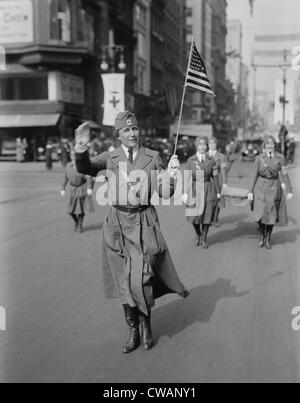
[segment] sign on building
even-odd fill
[[[48,92],[50,101],[60,101],[68,103],[77,104],[84,104],[85,100],[85,96],[84,79],[80,77],[69,74],[58,72],[50,72],[48,75]]]
[[[103,125],[108,126],[114,126],[116,117],[119,112],[123,112],[125,109],[125,74],[121,74],[102,74],[102,77],[104,89],[104,108]]]
[[[4,1],[0,1],[0,44],[4,44],[27,43],[33,42],[34,37],[33,32],[33,6],[31,0],[8,0]]]
[[[209,140],[213,135],[213,129],[212,125],[208,124],[182,124],[180,127],[179,134],[183,136],[195,137],[199,137],[203,136],[208,138]],[[170,126],[170,135],[176,135],[177,131],[177,123],[175,124]]]

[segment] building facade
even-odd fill
[[[169,125],[173,123],[178,112],[178,107],[181,97],[183,83],[186,65],[185,38],[185,0],[152,0],[150,6],[150,89],[148,98],[142,98],[140,93],[135,95],[136,99],[136,105],[135,110],[141,123],[145,130],[150,135],[158,135],[167,137],[169,132]]]
[[[6,50],[6,67],[0,71],[0,142],[12,142],[19,138],[25,138],[30,147],[29,159],[36,160],[38,156],[38,149],[45,146],[47,139],[57,143],[61,137],[73,138],[75,129],[82,121],[89,120],[95,122],[94,128],[100,129],[102,118],[103,88],[100,76],[100,63],[103,45],[109,45],[109,32],[113,32],[114,42],[125,46],[126,76],[126,107],[134,109],[134,74],[133,57],[136,41],[133,28],[133,14],[134,0],[55,0],[0,0],[0,13],[10,19],[0,31],[0,46]]]
[[[204,62],[212,87],[214,88],[214,75],[212,59],[212,0],[187,0],[186,17],[187,30],[186,41],[186,48],[189,53],[191,46],[192,40],[193,38]],[[214,102],[212,97],[198,91],[189,90],[192,107],[192,120],[199,123],[209,120],[213,109]]]
[[[103,9],[94,1],[53,0],[49,1],[29,0],[21,0],[6,1],[0,0],[0,13],[5,13],[13,22],[8,22],[6,29],[1,30],[0,37],[0,44],[6,49],[6,69],[0,72],[0,141],[12,141],[17,138],[25,138],[29,146],[29,158],[36,161],[38,147],[44,147],[47,139],[56,139],[60,137],[72,137],[75,127],[86,119],[97,121],[99,117],[99,111],[97,107],[97,100],[100,82],[95,84],[95,79],[97,72],[97,56],[100,44],[99,42],[101,22],[103,17]]]

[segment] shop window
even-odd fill
[[[0,80],[0,100],[4,101],[25,100],[48,100],[48,82],[47,77],[15,77],[13,78],[4,78]]]
[[[62,41],[67,43],[71,43],[71,17],[70,0],[50,0],[50,27],[51,25],[50,33],[51,39]]]

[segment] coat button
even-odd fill
[[[139,222],[135,225],[139,226],[141,224]]]

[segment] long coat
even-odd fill
[[[68,200],[67,208],[69,214],[84,215],[86,206],[86,199],[88,198],[90,207],[90,211],[94,210],[92,198],[88,197],[87,193],[87,189],[93,189],[94,183],[92,178],[78,173],[73,162],[69,162],[65,168],[64,180],[61,188],[65,191],[67,187],[67,202]]]
[[[287,164],[285,158],[282,154],[275,152],[274,156],[271,158],[265,153],[257,157],[255,162],[253,175],[250,185],[250,193],[254,193],[254,216],[256,221],[266,225],[273,225],[277,223],[284,225],[287,224],[287,211],[285,199],[281,184],[285,184],[287,193],[292,193],[292,189],[287,170]]]
[[[216,151],[214,155],[212,156],[215,161],[216,161],[219,174],[218,176],[220,188],[222,188],[222,186],[227,184],[227,163],[225,155],[217,151]],[[223,197],[219,200],[218,205],[220,209],[221,207],[225,207],[225,198]]]
[[[205,224],[210,225],[214,218],[216,209],[218,205],[218,199],[217,194],[220,193],[219,172],[218,166],[215,160],[206,153],[205,161],[201,163],[200,162],[196,154],[188,159],[186,168],[190,173],[191,186],[189,188],[188,206],[186,210],[186,216],[188,221],[195,224]],[[197,188],[199,179],[197,175],[199,171],[203,171],[204,190],[204,194],[199,193],[197,199],[201,198],[200,202],[198,205],[199,200],[196,200],[196,206],[192,205],[191,200],[196,198]],[[195,211],[196,212],[191,214],[191,211]]]
[[[161,198],[169,198],[174,192],[175,185],[174,181],[163,169],[163,165],[158,153],[141,146],[133,163],[130,163],[122,147],[112,152],[105,152],[95,158],[89,159],[88,152],[81,154],[76,154],[76,165],[78,172],[96,177],[103,170],[108,180],[108,189],[112,189],[114,196],[111,201],[112,205],[108,210],[103,227],[103,270],[105,294],[107,298],[120,298],[122,303],[138,307],[141,312],[147,313],[154,304],[155,299],[167,293],[177,293],[184,296],[185,289],[176,272],[168,248],[160,230],[156,210],[151,204],[151,197],[155,191]],[[132,184],[130,177],[136,173],[141,174],[141,180],[143,191],[134,192],[136,199],[136,204],[134,197],[130,199]],[[119,206],[133,209],[134,205],[143,206],[142,211],[122,211]],[[126,202],[127,196],[131,201]],[[153,175],[155,171],[158,175]]]

